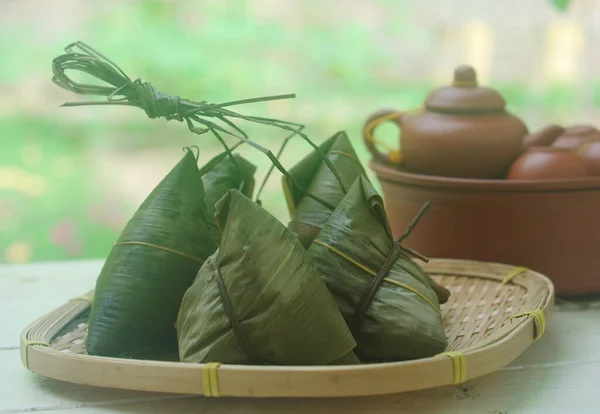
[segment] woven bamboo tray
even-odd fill
[[[25,367],[43,376],[74,383],[124,389],[211,396],[268,397],[340,397],[390,394],[461,383],[493,372],[509,364],[534,341],[542,337],[547,319],[554,303],[554,287],[548,278],[534,271],[501,264],[459,260],[434,259],[422,266],[439,282],[451,290],[450,300],[442,306],[445,329],[449,339],[449,345],[445,353],[432,357],[412,361],[354,366],[286,366],[255,366],[196,364],[87,356],[84,343],[87,331],[87,320],[92,293],[74,299],[29,325],[21,334],[21,355]]]

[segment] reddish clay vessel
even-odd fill
[[[424,104],[424,109],[405,113],[390,109],[379,110],[367,119],[363,131],[366,144],[377,160],[416,173],[441,176],[475,178],[503,178],[514,160],[520,155],[523,149],[523,139],[529,133],[524,123],[505,109],[506,102],[498,92],[492,89],[478,85],[475,69],[469,66],[460,66],[455,70],[453,84],[438,89],[429,94]],[[374,129],[381,123],[391,121],[399,125],[401,131],[400,142],[400,152],[382,153],[377,150],[373,136]]]
[[[594,127],[590,125],[575,125],[565,129],[564,133],[559,136],[552,144],[555,147],[566,148],[576,150],[586,143],[592,141],[600,140],[600,132]]]
[[[518,158],[512,165],[508,175],[508,179],[513,180],[542,180],[565,179],[574,179],[588,176],[587,169],[583,159],[580,155],[569,149],[554,147],[532,147]]]
[[[552,144],[558,137],[564,133],[565,129],[560,126],[555,124],[551,124],[525,137],[523,144],[524,148],[527,148],[541,146],[548,146]]]
[[[381,184],[391,227],[396,237],[402,234],[425,202],[431,201],[430,208],[405,242],[407,246],[429,257],[465,259],[495,262],[527,267],[545,274],[553,280],[558,296],[569,296],[600,292],[600,275],[598,265],[598,247],[600,243],[600,177],[556,181],[481,180],[435,177],[404,172],[373,160],[370,165],[375,172]]]
[[[581,156],[586,166],[589,175],[594,176],[600,176],[600,140],[587,143],[579,148],[578,152]]]

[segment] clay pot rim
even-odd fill
[[[568,152],[575,153],[574,149],[564,147],[546,146],[530,146],[525,153],[530,152]]]
[[[575,124],[577,125],[566,126],[564,131],[562,135],[571,137],[574,136],[581,137],[597,133],[598,129],[594,125],[588,124]]]
[[[376,174],[380,180],[408,185],[444,189],[470,191],[503,192],[564,192],[600,190],[600,177],[587,177],[574,179],[546,180],[519,180],[497,179],[473,179],[433,176],[411,173],[386,166],[379,162],[371,160],[368,165]]]

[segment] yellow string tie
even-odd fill
[[[389,151],[389,161],[395,164],[398,164],[402,162],[403,158],[401,150],[395,149],[384,143],[375,139],[372,133],[376,127],[384,123],[397,117],[412,113],[418,111],[422,110],[422,107],[418,107],[405,111],[397,111],[373,120],[366,125],[363,130],[364,135],[367,141],[368,141],[381,146],[385,148]]]
[[[365,137],[368,141],[383,147],[389,151],[389,159],[391,163],[399,164],[403,159],[401,151],[397,149],[395,149],[384,143],[375,139],[371,133],[374,129],[376,127],[390,120],[408,113],[404,111],[399,111],[381,117],[374,120],[367,124],[364,129],[364,133]]]
[[[327,153],[330,154],[337,154],[345,156],[356,161],[360,162],[358,158],[352,154],[339,150],[331,150]]]
[[[512,316],[509,318],[512,319],[527,316],[534,320],[534,341],[537,341],[543,334],[545,332],[546,320],[544,313],[542,309],[539,308],[532,311],[519,313]]]
[[[70,301],[84,301],[86,302],[91,306],[93,302],[93,298],[87,295],[81,295],[71,299]]]
[[[117,242],[112,246],[123,245],[139,245],[153,248],[169,252],[184,257],[202,264],[204,263],[204,261],[188,254],[162,246],[156,245],[150,243],[134,241],[127,242]]]
[[[507,284],[512,281],[515,277],[525,272],[529,271],[529,269],[525,267],[515,267],[509,272],[507,274],[502,281],[503,285]]]
[[[370,268],[355,260],[339,250],[332,246],[319,240],[315,239],[313,243],[324,247],[341,257],[362,270],[374,277],[378,274],[376,271]],[[430,299],[417,290],[403,283],[388,278],[384,278],[383,281],[403,288],[415,294],[430,305],[439,315],[441,312]]]
[[[26,369],[30,370],[28,360],[28,347],[31,346],[36,346],[36,345],[48,347],[50,344],[44,342],[24,340],[21,347],[21,356],[22,362],[24,365]]]
[[[217,371],[221,363],[206,363],[202,369],[202,377],[204,393],[205,397],[220,397],[218,382],[218,378]]]
[[[399,150],[393,149],[395,150],[390,151],[389,156],[389,161],[394,164],[400,164],[403,160],[403,156],[400,150]]]
[[[388,121],[403,115],[407,112],[401,111],[397,111],[399,112],[394,112],[381,117],[375,119],[370,122],[365,126],[364,130],[366,139],[370,142],[380,145],[389,150],[394,150],[390,146],[386,144],[375,139],[371,133],[374,128]]]
[[[451,358],[453,363],[454,378],[453,381],[456,386],[465,382],[467,378],[466,363],[466,356],[464,353],[457,351],[449,351],[442,353],[436,355],[441,356],[447,356]]]

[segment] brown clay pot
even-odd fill
[[[407,246],[429,257],[480,260],[527,267],[551,277],[558,295],[567,296],[600,292],[598,249],[600,245],[600,178],[596,177],[557,181],[479,180],[437,177],[407,173],[374,161],[370,165],[380,181],[393,233],[398,237],[402,234],[425,202],[431,201],[430,208],[406,241]]]
[[[553,143],[552,146],[556,147],[565,148],[576,150],[587,142],[600,140],[600,132],[594,127],[590,125],[575,125],[565,129],[564,133],[559,136]]]
[[[542,146],[548,146],[552,144],[558,137],[564,133],[565,129],[560,126],[555,124],[551,124],[525,137],[523,143],[523,147],[526,148]]]
[[[586,166],[589,175],[594,176],[600,176],[600,140],[587,143],[579,148],[578,152],[581,156]]]
[[[475,70],[469,66],[459,66],[455,71],[453,84],[433,91],[427,98],[422,109],[410,112],[402,112],[392,109],[379,110],[368,118],[363,129],[363,133],[366,145],[378,161],[416,173],[441,176],[475,178],[503,178],[514,160],[520,155],[523,149],[523,139],[528,133],[527,127],[520,119],[505,110],[506,102],[498,92],[492,89],[478,85]],[[401,129],[400,150],[382,154],[376,147],[374,131],[377,126],[388,121],[395,122]]]
[[[574,179],[586,177],[588,173],[586,166],[582,157],[578,154],[569,149],[554,147],[532,147],[518,158],[512,165],[508,175],[508,180],[544,180],[567,179]]]

